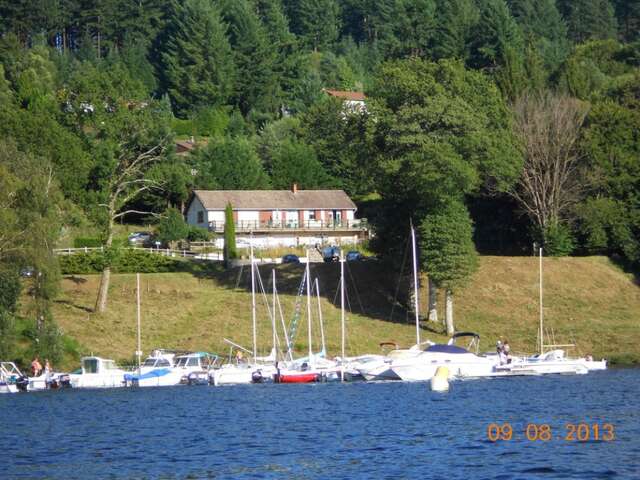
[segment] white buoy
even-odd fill
[[[431,378],[430,385],[432,391],[441,392],[447,392],[449,389],[449,383],[448,379],[449,375],[449,370],[446,366],[441,366],[437,368],[434,376]]]

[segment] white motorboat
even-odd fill
[[[495,371],[497,356],[481,356],[455,344],[457,338],[472,336],[470,347],[475,344],[477,349],[479,335],[468,332],[461,332],[454,335],[447,344],[433,344],[417,355],[410,358],[402,358],[391,363],[391,369],[402,381],[428,381],[434,376],[438,367],[447,367],[449,378],[460,377],[482,377],[489,376]]]
[[[26,377],[13,362],[0,362],[0,393],[16,393],[20,391],[26,391],[27,389],[28,382]]]
[[[218,358],[217,356],[206,352],[189,353],[178,355],[174,352],[162,350],[154,350],[141,366],[139,371],[124,374],[124,381],[127,386],[152,387],[165,386],[172,386],[190,383],[190,378],[194,378],[191,383],[198,383],[202,373],[206,377],[209,371],[215,364]]]
[[[36,377],[28,377],[28,391],[39,391],[51,389],[66,388],[71,387],[70,376],[68,373],[56,372],[48,372],[50,373],[43,372],[42,374]]]
[[[113,360],[94,356],[81,358],[81,373],[73,373],[69,375],[72,388],[115,388],[124,386],[124,377],[128,372],[118,367]]]

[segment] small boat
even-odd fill
[[[22,391],[27,391],[28,385],[28,381],[26,377],[13,362],[0,362],[0,393],[16,393]]]
[[[67,388],[71,388],[71,381],[69,373],[53,372],[48,373],[43,373],[37,377],[28,377],[28,391],[39,391],[51,389]]]
[[[194,384],[197,378],[203,377],[208,379],[209,370],[214,366],[218,358],[217,356],[206,352],[185,353],[178,355],[173,351],[161,350],[157,349],[153,351],[140,368],[138,372],[131,372],[124,375],[124,381],[127,386],[149,387],[168,386],[173,386],[181,384]]]
[[[114,360],[93,356],[81,358],[81,372],[69,374],[71,386],[74,388],[115,388],[124,386],[124,375],[129,373],[117,366]]]

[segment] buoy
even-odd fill
[[[448,380],[449,374],[449,370],[446,366],[441,366],[437,368],[434,376],[431,379],[430,383],[432,391],[441,392],[445,392],[449,390],[449,384]]]

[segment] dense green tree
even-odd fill
[[[206,147],[196,153],[196,168],[198,173],[195,179],[197,188],[211,189],[238,190],[263,189],[269,187],[269,180],[253,144],[248,138],[243,136],[235,137],[226,136],[213,141]]]
[[[180,211],[174,208],[168,208],[163,217],[158,224],[157,233],[158,238],[161,242],[169,244],[173,247],[176,241],[186,239],[189,233],[189,227]]]
[[[383,216],[379,226],[378,249],[389,252],[399,245],[399,239],[405,237],[409,216],[419,223],[429,210],[451,198],[458,198],[479,192],[505,191],[516,181],[522,164],[511,129],[510,115],[499,92],[493,83],[480,73],[466,70],[460,62],[442,60],[437,63],[412,60],[386,63],[381,69],[371,96],[372,115],[375,119],[373,137],[376,154],[376,190],[380,192],[391,213]]]
[[[479,19],[479,11],[473,0],[438,0],[436,13],[437,21],[432,43],[431,51],[436,59],[445,58],[456,58],[467,62],[470,53],[470,44],[472,40],[472,33]]]
[[[271,181],[273,188],[278,189],[288,189],[295,183],[302,189],[314,189],[331,187],[334,182],[326,172],[322,165],[318,160],[315,152],[312,147],[299,141],[285,140],[272,152]]]
[[[419,225],[420,262],[422,269],[428,273],[430,279],[437,287],[445,290],[446,301],[445,320],[448,336],[455,332],[453,318],[453,293],[467,282],[478,267],[477,253],[473,241],[473,231],[471,219],[464,204],[457,200],[448,200],[442,205],[427,214]]]
[[[232,51],[227,38],[225,25],[221,19],[219,10],[210,0],[187,0],[176,7],[176,11],[164,35],[166,39],[163,46],[162,61],[164,84],[178,113],[183,114],[195,108],[227,104],[233,92],[234,82],[234,68]]]
[[[614,7],[620,34],[625,41],[632,42],[640,39],[640,0],[613,0]]]
[[[396,29],[395,35],[399,40],[399,49],[395,55],[406,56],[426,57],[433,37],[436,26],[436,5],[435,0],[401,0],[396,3],[395,17]]]
[[[17,307],[21,286],[16,267],[15,269],[0,260],[0,358],[9,359],[13,358],[14,347],[14,343],[16,335],[15,329],[14,314]]]
[[[340,29],[340,6],[337,0],[286,0],[285,5],[290,22],[291,29],[299,38],[301,43],[306,47],[315,51],[329,48],[337,40]]]
[[[235,92],[235,100],[242,113],[246,116],[251,110],[275,114],[279,108],[277,92],[278,88],[278,83],[274,73],[274,64],[276,60],[276,53],[269,41],[269,37],[258,16],[248,0],[228,0],[223,3],[223,17],[228,26],[228,34],[233,52],[236,73]]]
[[[609,0],[559,0],[557,4],[567,24],[569,37],[576,43],[582,43],[587,40],[608,39],[615,38],[617,31],[617,24],[614,12],[614,8]]]
[[[373,189],[372,178],[372,171],[370,162],[371,148],[367,137],[368,113],[359,111],[351,111],[338,99],[327,99],[313,107],[301,117],[301,123],[300,132],[304,141],[313,147],[320,162],[326,171],[333,179],[334,184],[346,190],[349,194],[360,195],[368,193]]]
[[[521,32],[507,5],[504,0],[478,0],[480,16],[473,32],[472,54],[469,62],[471,66],[485,70],[495,75],[496,81],[502,90],[508,97],[513,98],[527,87],[527,81],[524,66],[524,43]]]
[[[567,28],[557,8],[554,0],[509,0],[509,6],[514,17],[522,30],[525,42],[533,47],[543,60],[548,73],[553,73],[565,59],[569,52],[570,45],[567,36]]]

